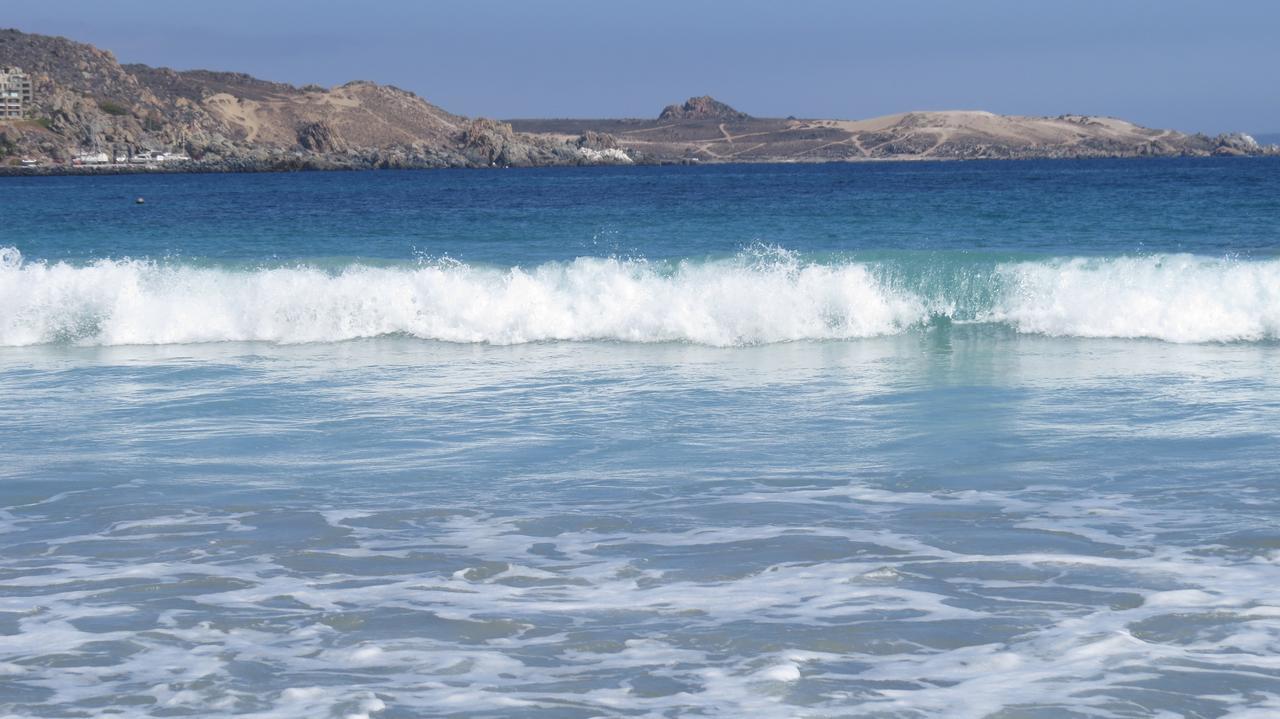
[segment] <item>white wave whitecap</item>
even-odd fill
[[[999,273],[1006,281],[999,300],[989,312],[979,314],[981,319],[1009,324],[1022,332],[1062,336],[1109,338],[1152,338],[1175,342],[1256,341],[1280,338],[1280,261],[1244,261],[1188,255],[1161,255],[1157,256],[1106,258],[1076,258],[1039,263],[1028,262],[1000,266]]]
[[[58,343],[102,345],[253,341],[284,343],[324,342],[393,335],[454,342],[506,344],[546,341],[686,342],[727,346],[806,340],[852,339],[899,333],[943,315],[962,321],[1004,323],[1021,332],[1080,337],[1153,338],[1177,342],[1252,341],[1280,338],[1280,261],[1244,261],[1183,255],[1055,260],[989,265],[950,283],[909,282],[899,265],[850,262],[829,264],[805,263],[785,252],[705,262],[652,263],[641,260],[586,258],[525,268],[488,268],[447,261],[395,267],[353,265],[334,271],[308,266],[240,270],[128,260],[100,260],[84,266],[23,261],[15,250],[0,251],[0,346]]]
[[[292,343],[335,341],[398,334],[443,341],[506,344],[553,340],[683,341],[723,346],[814,339],[856,338],[898,332],[924,316],[919,300],[885,289],[863,265],[797,266],[788,262],[759,267],[737,261],[704,264],[680,263],[667,271],[643,261],[586,258],[567,263],[550,263],[526,270],[479,268],[453,262],[393,269],[353,265],[335,273],[305,266],[247,271],[162,265],[134,260],[101,260],[87,266],[31,264],[0,271],[0,303],[7,309],[0,321],[0,344],[13,346],[55,342],[110,345],[245,341]]]

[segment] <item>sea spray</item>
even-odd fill
[[[21,266],[22,262],[22,254],[16,247],[0,247],[0,270],[15,269]]]

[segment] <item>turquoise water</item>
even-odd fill
[[[0,716],[973,717],[1256,717],[1280,712],[1280,223],[1280,161],[1046,162],[0,179]]]

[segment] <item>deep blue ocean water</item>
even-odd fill
[[[29,178],[0,178],[0,717],[154,716],[367,717],[1266,717],[1280,714],[1280,161],[1232,158],[1208,160],[1003,162]]]

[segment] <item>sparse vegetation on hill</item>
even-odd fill
[[[129,114],[129,111],[123,106],[117,103],[110,101],[98,101],[98,107],[103,113],[114,116],[123,116]]]

